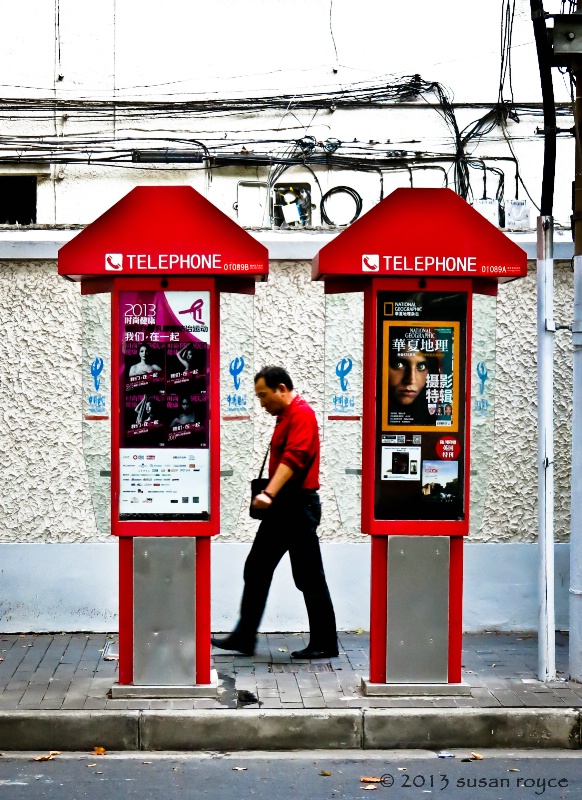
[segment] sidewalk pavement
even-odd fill
[[[307,645],[306,634],[261,634],[254,658],[213,650],[213,664],[219,676],[219,696],[215,699],[111,699],[107,694],[117,678],[118,661],[113,656],[117,634],[0,634],[0,749],[87,749],[100,744],[111,749],[201,749],[208,750],[418,747],[581,747],[582,684],[567,681],[568,635],[557,634],[557,680],[546,684],[537,680],[537,640],[534,635],[487,633],[463,637],[463,680],[470,686],[471,696],[364,697],[359,683],[369,672],[369,634],[340,632],[340,657],[330,660],[294,661],[288,654]]]

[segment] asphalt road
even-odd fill
[[[373,800],[417,800],[436,796],[448,800],[502,800],[512,798],[557,800],[582,797],[582,752],[562,751],[483,751],[481,760],[462,760],[470,757],[469,751],[453,751],[453,758],[438,758],[436,754],[424,751],[346,752],[313,751],[297,753],[184,754],[114,753],[98,756],[68,753],[57,755],[51,761],[35,761],[36,753],[6,753],[0,756],[0,797],[6,800],[28,800],[40,798],[55,800],[93,800],[135,798],[142,800],[174,800],[188,798],[209,798],[219,800],[361,800],[374,791]],[[361,782],[362,777],[383,778],[382,782]]]

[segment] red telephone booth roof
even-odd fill
[[[313,279],[325,279],[333,276],[386,277],[421,277],[425,276],[486,278],[503,282],[527,275],[527,257],[524,251],[450,189],[401,188],[396,190],[333,240],[321,249],[313,264]]]
[[[268,274],[268,250],[190,186],[145,186],[135,188],[58,251],[58,273],[80,282],[85,278],[125,276],[147,277],[192,276],[224,276],[257,279]]]

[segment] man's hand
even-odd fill
[[[262,492],[254,497],[252,504],[253,508],[262,509],[266,509],[270,507],[273,501],[271,497],[263,492]]]

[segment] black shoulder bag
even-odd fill
[[[259,509],[252,506],[254,498],[265,490],[269,482],[269,478],[262,478],[270,448],[270,445],[265,455],[258,478],[252,479],[251,482],[251,502],[249,512],[251,518],[260,520],[264,518],[266,513],[270,509]]]

